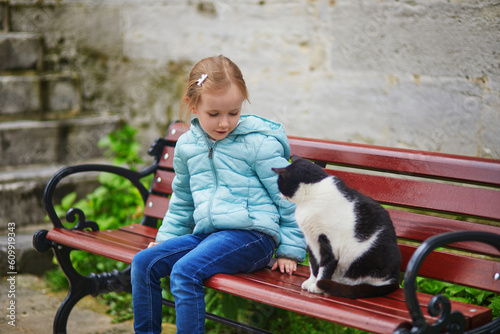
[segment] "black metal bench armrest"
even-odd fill
[[[60,219],[56,213],[53,202],[53,194],[59,182],[64,178],[73,174],[85,172],[106,172],[116,174],[129,180],[138,190],[144,202],[146,202],[149,192],[140,181],[143,177],[152,173],[156,170],[158,163],[156,163],[139,172],[116,166],[100,164],[87,164],[64,167],[54,174],[48,182],[45,188],[43,198],[43,203],[54,226],[55,227],[64,228],[64,227]],[[75,217],[75,214],[79,216],[79,220],[75,228],[76,229],[90,228],[93,230],[98,230],[98,226],[95,222],[89,221],[85,221],[85,217],[82,211],[78,209],[70,209],[67,214],[68,221],[74,221]]]
[[[463,333],[465,329],[465,319],[462,313],[455,311],[451,312],[451,305],[449,299],[442,295],[435,295],[429,302],[428,307],[428,311],[431,316],[440,316],[434,323],[430,324],[426,322],[422,313],[417,299],[416,290],[416,279],[420,268],[425,259],[433,250],[451,243],[463,241],[476,241],[485,243],[491,245],[500,251],[500,235],[492,233],[479,231],[459,231],[440,234],[430,238],[425,241],[420,245],[412,256],[408,264],[404,280],[404,295],[408,310],[413,321],[411,329],[398,329],[393,333],[398,334],[423,333],[440,333],[443,329],[447,328],[447,333]],[[492,333],[500,330],[500,316],[497,319],[481,327],[467,332],[468,333]]]

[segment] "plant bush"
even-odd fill
[[[441,294],[452,300],[480,306],[485,306],[492,309],[494,319],[500,315],[500,295],[492,292],[487,291],[463,286],[422,277],[417,277],[417,291],[433,295]]]
[[[87,219],[97,221],[101,230],[117,228],[121,226],[141,222],[144,207],[140,194],[129,181],[119,176],[108,173],[99,173],[98,178],[99,186],[92,192],[88,194],[83,199],[78,199],[75,191],[67,194],[55,208],[58,215],[62,220],[69,208],[80,208],[85,214]],[[137,170],[138,166],[143,161],[139,155],[139,145],[135,139],[137,131],[126,124],[99,141],[98,145],[107,149],[104,154],[116,165],[124,165],[130,169]],[[83,275],[87,275],[96,269],[100,272],[106,272],[115,269],[122,270],[127,268],[127,264],[82,251],[75,250],[70,253],[71,260],[76,270]],[[48,272],[45,276],[53,290],[68,288],[68,283],[62,271],[58,268]],[[118,303],[125,298],[115,293],[103,295],[108,299],[110,304]],[[144,185],[148,187],[152,177],[144,179]]]

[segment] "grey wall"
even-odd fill
[[[82,93],[82,112],[117,113],[141,129],[141,140],[146,143],[163,134],[169,121],[176,118],[180,92],[185,78],[192,65],[201,58],[222,53],[236,62],[242,69],[250,91],[251,104],[246,105],[246,111],[283,122],[288,134],[478,156],[500,158],[500,1],[448,0],[396,1],[381,0],[293,1],[180,1],[105,0],[101,1],[17,1],[10,1],[10,31],[41,33],[44,45],[44,71],[68,70],[79,73]]]

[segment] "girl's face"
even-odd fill
[[[216,140],[222,140],[235,129],[238,123],[243,102],[244,102],[244,96],[236,85],[232,85],[229,89],[222,93],[213,94],[207,93],[202,93],[199,104],[192,109],[192,113],[197,115],[201,126],[211,139]]]

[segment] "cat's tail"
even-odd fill
[[[389,285],[376,286],[368,284],[348,285],[325,279],[321,279],[316,282],[317,287],[323,290],[327,294],[332,296],[348,298],[352,299],[376,297],[385,295],[394,291],[399,287],[398,283],[388,284]]]

